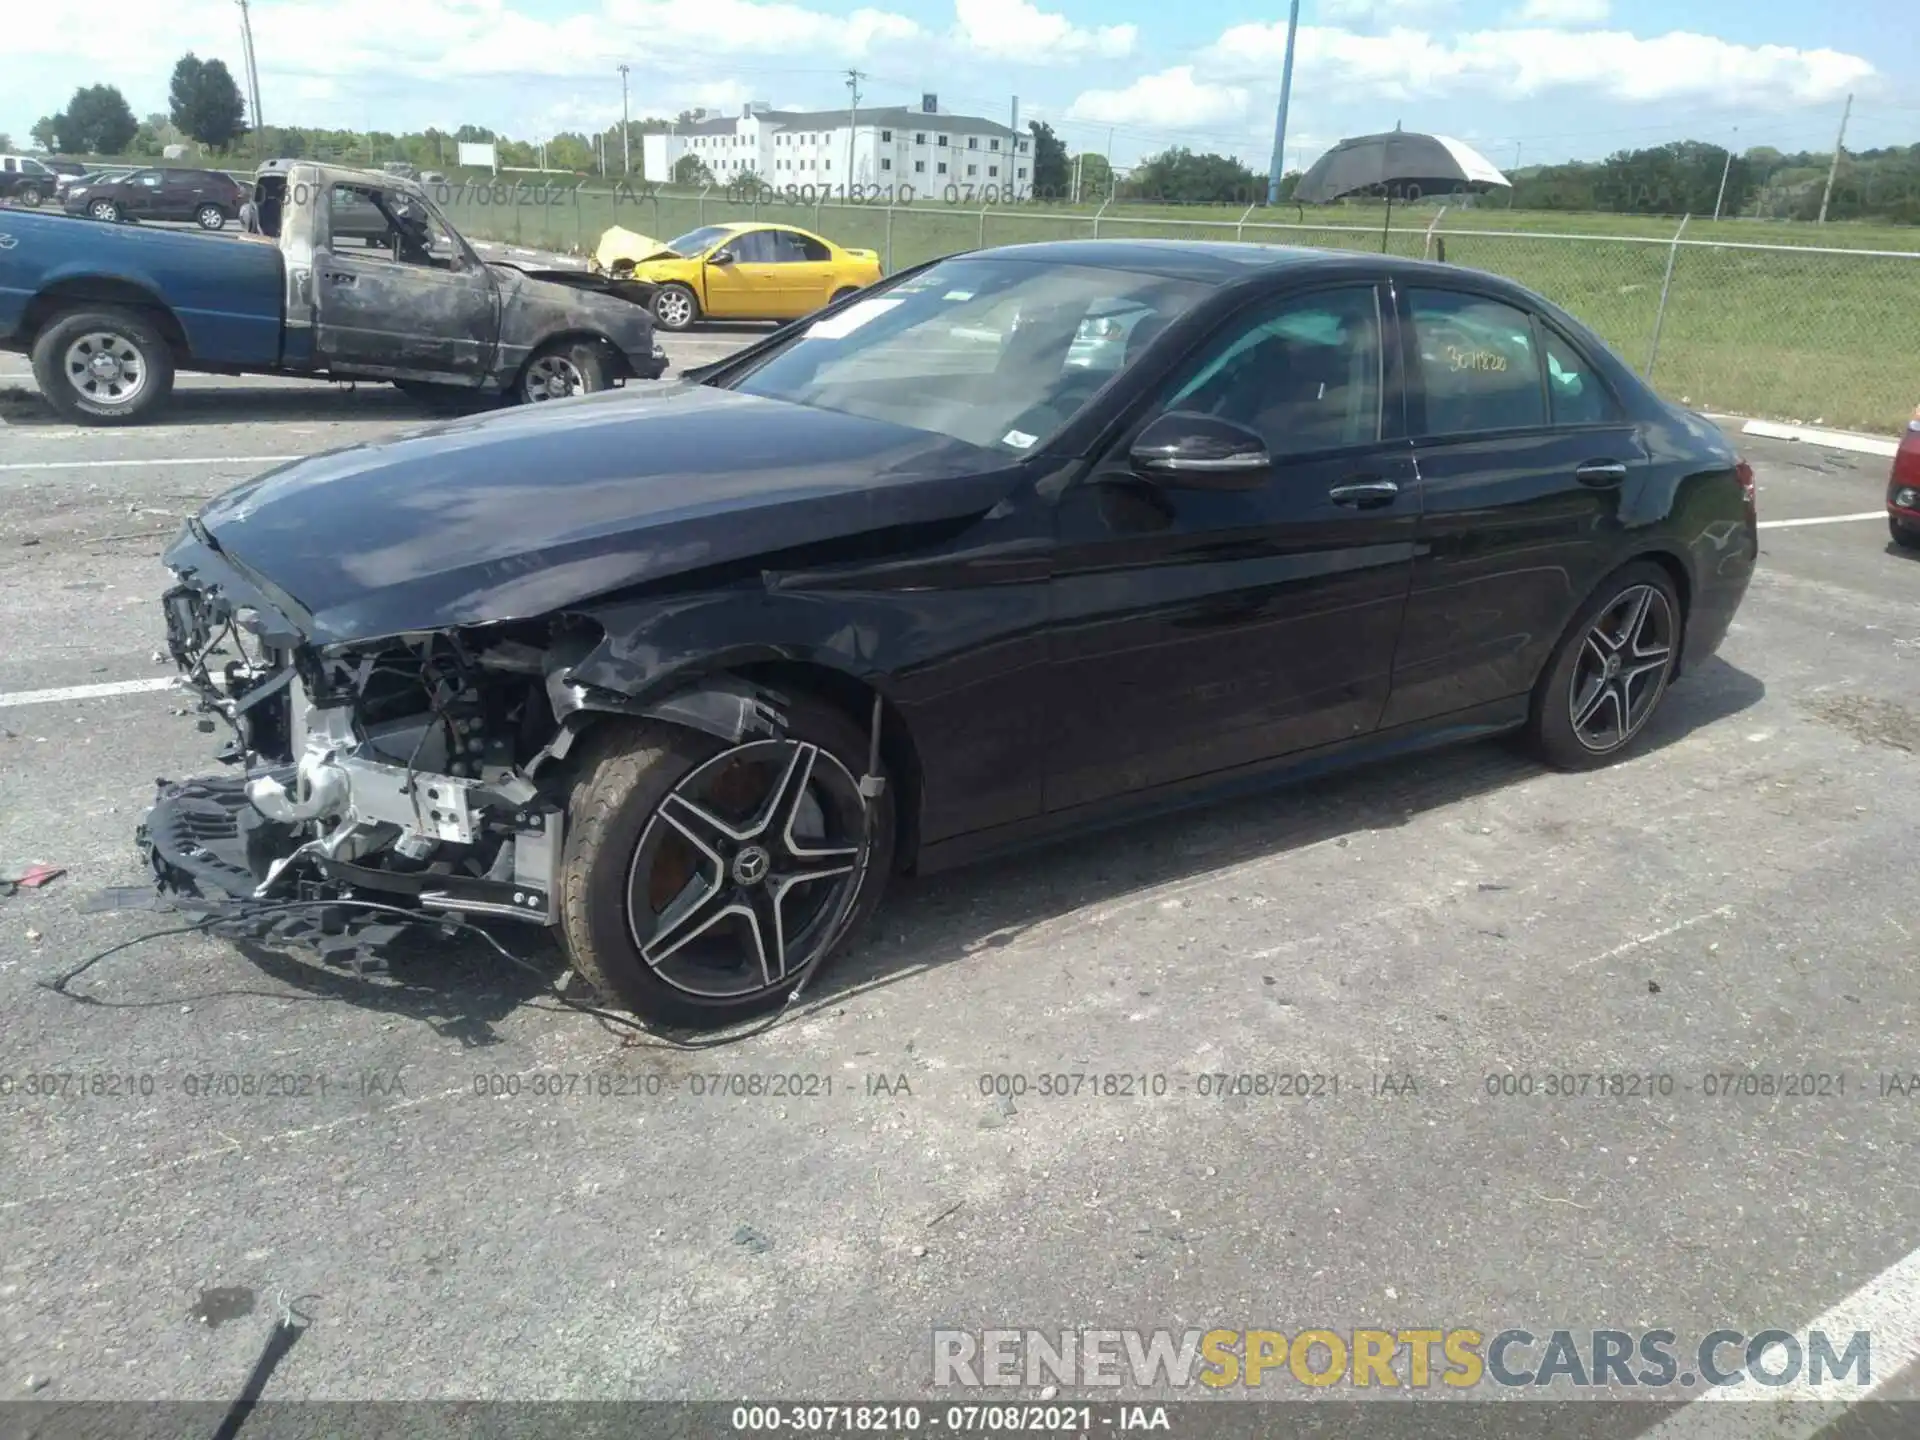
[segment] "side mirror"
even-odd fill
[[[1135,470],[1169,487],[1211,489],[1253,489],[1264,483],[1272,462],[1263,438],[1248,427],[1197,412],[1171,411],[1155,419],[1140,434],[1131,448],[1130,461]]]
[[[730,251],[724,249],[714,252],[709,258],[708,263],[723,266],[735,263],[735,257]]]

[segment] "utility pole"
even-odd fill
[[[1827,218],[1828,207],[1843,149],[1846,129],[1850,114],[1853,95],[1849,94],[1844,108],[1835,150],[1820,209],[1818,223],[1824,224]]]
[[[262,159],[261,148],[264,143],[262,132],[263,123],[260,111],[259,83],[247,0],[236,0],[241,13],[245,62],[250,94],[251,116],[255,142],[255,157],[257,162]]]
[[[849,111],[849,139],[846,187],[845,192],[847,198],[851,199],[853,192],[857,118],[857,109],[861,93],[858,85],[864,74],[856,69],[848,69],[846,84],[850,94]]]
[[[1733,153],[1729,146],[1726,153],[1714,214],[1714,220],[1718,221],[1721,217],[1722,207],[1727,187]],[[1737,135],[1737,127],[1734,127],[1734,134]]]
[[[1017,95],[1012,97],[1010,127],[1012,134],[1011,146],[1013,153],[1008,159],[1006,175],[1009,183],[1003,193],[1018,197],[1017,182],[1020,138],[1019,131],[1019,99]]]
[[[622,83],[622,112],[623,180],[631,175],[629,99],[628,78],[630,66],[623,62],[617,67]]]
[[[1517,180],[1517,175],[1524,142],[1516,141],[1516,152],[1514,164],[1514,174],[1513,179]],[[1513,208],[1514,200],[1514,192],[1518,185],[1509,185],[1509,209]]]
[[[1281,88],[1275,123],[1275,135],[1270,166],[1268,200],[1270,206],[1278,203],[1283,174],[1284,150],[1299,12],[1299,0],[1291,0]]]

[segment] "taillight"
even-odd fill
[[[1914,417],[1909,423],[1895,456],[1891,479],[1893,485],[1920,488],[1920,409],[1916,409]]]
[[[1757,510],[1757,487],[1754,472],[1749,462],[1742,459],[1736,463],[1735,472],[1740,485],[1743,501],[1750,510]]]

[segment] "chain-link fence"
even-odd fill
[[[1920,312],[1920,253],[1690,240],[1683,224],[1668,238],[1448,228],[1444,216],[1412,215],[1392,226],[1275,224],[1251,207],[1236,219],[1141,215],[1122,205],[1055,214],[1007,204],[977,207],[731,200],[724,193],[610,192],[526,185],[460,188],[447,207],[455,224],[472,237],[534,248],[591,253],[603,231],[614,225],[663,239],[722,220],[776,220],[803,226],[844,245],[875,250],[888,273],[957,251],[1063,238],[1192,238],[1424,256],[1513,278],[1584,320],[1665,393],[1698,408],[1852,428],[1897,430],[1920,400],[1920,369],[1913,360],[1909,318]]]

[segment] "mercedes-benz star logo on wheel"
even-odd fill
[[[770,864],[770,857],[765,849],[756,845],[748,845],[738,852],[733,863],[733,873],[736,883],[745,886],[756,885],[766,878]]]

